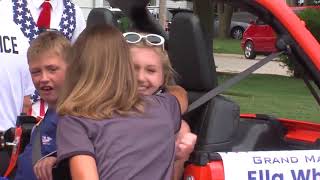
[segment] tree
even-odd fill
[[[199,17],[201,26],[204,32],[204,33],[207,37],[206,40],[207,38],[210,42],[209,43],[210,45],[208,46],[212,47],[213,29],[213,9],[212,0],[194,0],[193,3],[193,5],[194,13]]]
[[[305,6],[310,5],[314,5],[314,0],[304,0],[304,4]]]
[[[167,8],[166,7],[166,0],[160,0],[159,3],[159,21],[160,25],[164,28],[166,23],[167,18],[166,17]]]
[[[207,36],[207,38],[210,42],[210,46],[212,47],[212,43],[211,40],[213,39],[214,21],[214,13],[213,8],[215,4],[219,3],[220,5],[219,22],[220,22],[219,29],[219,37],[228,37],[229,34],[228,34],[230,26],[233,9],[232,7],[223,1],[211,0],[193,0],[193,5],[194,13],[199,17],[202,28],[204,32]]]
[[[218,2],[217,4],[217,8],[219,20],[219,24],[218,35],[220,38],[227,38],[230,36],[229,32],[231,21],[232,16],[233,12],[233,7],[226,3],[222,2]]]

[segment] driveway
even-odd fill
[[[217,68],[217,72],[221,72],[236,73],[243,71],[254,64],[260,59],[262,59],[266,56],[257,56],[256,60],[251,60],[245,59],[243,55],[223,54],[214,53],[214,58]],[[259,74],[273,74],[287,76],[291,76],[290,72],[289,74],[288,72],[288,68],[282,65],[284,64],[276,60],[272,60],[274,61],[269,62],[262,67],[255,71],[254,73]]]

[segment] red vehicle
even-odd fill
[[[258,54],[262,54],[266,55],[277,51],[276,44],[277,35],[275,31],[273,30],[271,26],[265,23],[259,18],[254,21],[252,21],[248,28],[246,30],[243,35],[243,39],[241,41],[241,46],[244,52],[244,54],[245,58],[250,59],[255,59],[256,55]],[[296,7],[291,7],[292,10],[296,13],[307,8],[311,8],[315,9],[316,8],[320,9],[320,6],[300,6]]]
[[[320,124],[256,114],[237,114],[237,107],[229,101],[217,96],[209,100],[206,104],[190,114],[186,118],[190,118],[193,130],[198,136],[198,142],[186,168],[184,175],[184,180],[258,180],[311,179],[315,180],[320,178],[319,168],[320,156]],[[285,51],[291,61],[300,65],[305,73],[303,78],[310,89],[319,90],[320,86],[320,45],[297,16],[283,0],[234,0],[229,4],[248,10],[269,25],[276,33],[274,41],[277,45],[277,51]],[[206,72],[200,72],[202,76],[196,77],[197,83],[201,80],[206,83],[198,83],[197,87],[202,85],[201,90],[208,88],[206,79],[202,79]],[[194,93],[199,93],[200,89],[190,85],[190,81],[186,80],[181,84]],[[178,53],[177,58],[171,57],[175,62],[181,59],[182,63],[187,63],[188,54],[183,57],[182,53],[187,53],[189,50]],[[189,69],[188,73],[196,74],[197,65],[195,59]],[[202,60],[201,63],[205,63],[212,58],[203,59],[204,50],[197,57]],[[306,77],[312,77],[315,87],[311,88]],[[197,47],[205,49],[206,46],[199,47],[199,41],[195,41],[193,48],[198,51]],[[228,82],[213,88],[218,90],[226,86]],[[320,100],[318,93],[312,93],[319,104]],[[184,73],[185,69],[180,70],[176,68],[178,73]],[[205,64],[201,70],[212,66]],[[241,78],[243,74],[239,74],[234,79]],[[318,159],[309,161],[311,156]],[[170,36],[181,36],[178,34],[170,34]],[[272,53],[268,58],[279,53]],[[196,32],[194,27],[190,33]],[[188,43],[183,43],[185,48]],[[184,27],[180,32],[188,28]],[[170,39],[169,41],[169,53],[170,51]],[[173,63],[176,67],[179,63]],[[197,38],[203,37],[198,35]]]
[[[141,31],[157,33],[163,35],[167,40],[168,53],[175,70],[179,75],[177,83],[188,91],[190,106],[189,112],[183,118],[188,122],[192,130],[198,137],[194,151],[186,165],[184,175],[184,180],[278,180],[289,179],[304,180],[309,179],[318,180],[320,176],[320,124],[283,118],[278,118],[271,115],[251,114],[240,114],[239,104],[221,95],[217,95],[248,75],[255,69],[282,53],[273,53],[247,70],[222,84],[218,85],[217,76],[214,60],[212,54],[212,41],[207,41],[205,32],[201,28],[199,19],[191,13],[182,13],[175,16],[170,27],[170,37],[157,23],[145,7],[149,1],[146,0],[110,0],[111,5],[115,4],[127,13],[136,27]],[[286,53],[291,61],[300,65],[304,72],[304,81],[317,102],[320,106],[320,99],[319,95],[320,85],[320,45],[292,10],[286,4],[283,0],[232,0],[227,2],[236,8],[246,9],[270,25],[277,34],[276,39],[278,51]],[[34,122],[30,120],[20,122],[22,130],[27,122]],[[17,142],[12,146],[19,149],[21,143]],[[4,146],[11,138],[4,137]],[[105,17],[105,23],[114,23]],[[203,100],[197,108],[194,103]],[[91,20],[98,21],[98,17]],[[293,112],[299,109],[292,109]]]
[[[249,59],[253,59],[255,58],[257,54],[266,54],[274,52],[278,51],[277,50],[275,46],[276,40],[276,34],[273,30],[272,27],[267,24],[265,24],[262,20],[258,19],[256,21],[252,22],[246,30],[243,35],[243,39],[241,41],[241,46],[244,52],[244,54],[245,58]]]

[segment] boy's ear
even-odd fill
[[[172,85],[174,86],[170,86],[167,88],[168,92],[176,97],[180,105],[181,111],[182,114],[186,112],[188,108],[188,98],[187,93],[182,87],[177,85]]]

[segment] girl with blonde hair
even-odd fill
[[[138,88],[139,94],[144,95],[151,95],[157,93],[169,92],[171,93],[177,90],[182,88],[175,85],[174,80],[175,73],[172,67],[167,53],[164,48],[164,39],[162,36],[155,34],[131,32],[128,32],[123,34],[130,47],[130,50],[138,81]],[[190,132],[189,125],[182,119],[181,127],[177,136],[176,141],[176,156],[174,166],[174,174],[173,179],[177,180],[181,179],[183,173],[185,161],[188,159],[190,154],[193,150],[197,139],[196,135]],[[185,98],[181,97],[179,101],[181,106],[181,110],[183,113],[187,110],[188,104],[187,95]]]

